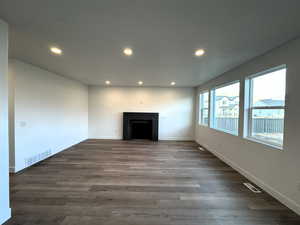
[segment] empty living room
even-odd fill
[[[83,0],[0,0],[0,224],[9,225],[300,225],[300,0]]]

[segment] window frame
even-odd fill
[[[284,65],[277,66],[249,76],[245,78],[245,107],[244,107],[246,115],[245,118],[245,126],[244,138],[263,144],[282,150],[283,149],[284,141],[284,137],[283,140],[282,145],[276,143],[271,141],[268,141],[262,138],[258,138],[251,135],[252,134],[253,110],[266,110],[279,109],[283,109],[284,111],[284,116],[283,120],[285,121],[285,118],[286,104],[283,105],[285,106],[253,106],[253,79],[262,76],[266,75],[270,73],[278,71],[284,69],[288,70],[286,64],[282,64]],[[286,102],[286,90],[285,92],[285,99],[284,103],[287,103]],[[283,130],[283,138],[285,132]],[[283,128],[284,130],[284,125]]]
[[[209,127],[210,115],[210,94],[209,90],[204,90],[199,93],[199,119],[198,121],[199,125],[206,126],[204,127]],[[204,98],[201,97],[205,95],[203,94],[206,94],[207,92],[208,98],[208,104],[207,108],[203,107],[202,109],[203,104],[202,103]],[[207,124],[204,123],[202,115],[203,115],[203,112],[206,108],[208,112],[208,119]]]
[[[230,134],[235,136],[239,136],[239,132],[240,110],[240,96],[241,84],[240,80],[235,80],[233,81],[224,83],[215,87],[211,89],[210,94],[210,118],[209,120],[210,128],[215,129],[215,130]],[[232,132],[232,131],[220,128],[217,128],[215,122],[215,115],[216,111],[215,102],[215,91],[218,89],[235,84],[238,83],[239,83],[239,107],[238,124],[237,132]]]

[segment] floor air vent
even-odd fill
[[[261,190],[260,190],[254,186],[250,183],[243,183],[248,189],[255,193],[261,193]]]
[[[40,153],[31,157],[25,159],[25,166],[28,167],[34,164],[47,158],[51,155],[51,151],[50,149],[42,153]]]

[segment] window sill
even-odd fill
[[[283,151],[283,146],[281,146],[267,142],[262,141],[262,140],[251,137],[246,136],[246,137],[243,138],[249,141],[253,142],[269,147],[273,150],[276,150]]]
[[[232,135],[237,137],[238,135],[238,134],[227,130],[219,129],[221,128],[210,127],[210,128],[219,132],[220,132]]]

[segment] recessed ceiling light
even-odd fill
[[[111,83],[111,82],[107,80],[106,82],[105,80],[106,85],[110,85]]]
[[[51,52],[57,55],[61,55],[62,54],[62,50],[60,48],[56,47],[51,47],[50,50]]]
[[[172,87],[173,86],[176,85],[176,82],[172,81],[174,82],[171,82]]]
[[[195,56],[199,57],[204,55],[205,54],[205,50],[203,49],[197,49],[195,52]]]
[[[143,81],[139,81],[138,83],[139,85],[143,85]]]
[[[123,51],[123,53],[127,56],[131,56],[133,54],[133,50],[130,48],[125,48]]]

